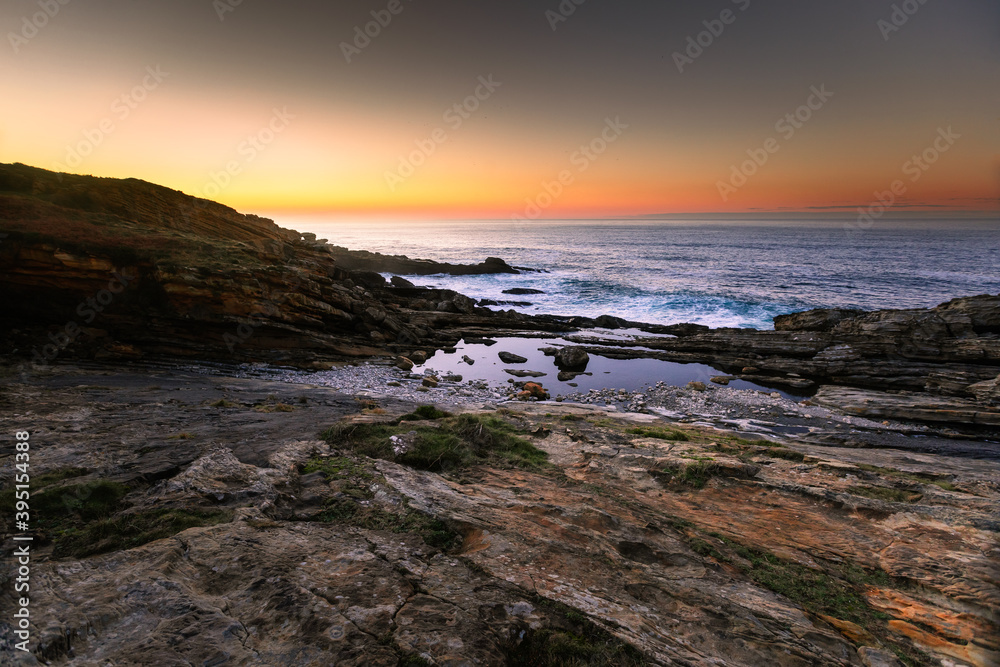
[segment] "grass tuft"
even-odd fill
[[[411,428],[401,421],[390,423],[362,424],[340,423],[325,432],[323,436],[331,445],[348,448],[360,455],[398,462],[415,468],[437,472],[456,470],[480,464],[503,468],[538,468],[546,463],[547,455],[522,437],[522,433],[507,421],[492,415],[465,415],[439,418],[436,424]],[[397,452],[390,440],[391,436],[411,435],[412,443],[408,448]]]
[[[659,427],[634,427],[625,431],[629,434],[669,441],[689,441],[690,439],[686,433],[676,430]]]
[[[451,416],[451,414],[429,405],[425,405],[419,407],[411,413],[401,417],[399,421],[430,421],[443,419]]]
[[[887,502],[912,503],[916,502],[922,498],[922,494],[916,492],[893,488],[877,486],[853,486],[847,489],[847,492],[859,496],[866,497]]]

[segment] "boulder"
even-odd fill
[[[517,364],[526,363],[528,359],[519,355],[510,352],[504,351],[498,352],[498,356],[503,363],[508,363]]]
[[[533,398],[537,400],[548,400],[550,396],[548,391],[544,389],[542,385],[532,382],[527,382],[521,391],[517,395],[518,400],[526,401]]]
[[[596,318],[594,322],[597,327],[613,330],[622,328],[627,326],[626,320],[608,315],[603,315]]]
[[[579,347],[563,347],[555,355],[555,364],[562,370],[577,370],[581,371],[586,369],[590,359],[589,354]]]
[[[391,285],[398,288],[403,288],[410,289],[417,288],[415,284],[399,276],[393,276],[390,281]]]
[[[351,273],[351,278],[359,285],[369,288],[380,288],[386,286],[386,279],[380,274],[373,271],[355,271]]]
[[[409,371],[414,368],[415,364],[412,360],[406,357],[401,356],[397,357],[395,365],[398,368],[405,371]]]

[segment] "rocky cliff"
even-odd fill
[[[451,291],[391,287],[379,273],[515,273],[519,270],[494,257],[478,265],[453,265],[349,251],[277,226],[271,221],[141,181],[60,175],[19,165],[0,165],[0,288],[4,301],[0,314],[11,348],[44,364],[58,356],[136,357],[157,354],[205,359],[258,360],[304,364],[316,361],[403,351],[418,345],[432,348],[455,342],[455,335],[438,335],[437,329],[461,326],[501,327],[515,322],[527,328],[557,328],[553,321],[529,321],[514,314],[496,314]]]

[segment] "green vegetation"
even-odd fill
[[[849,562],[824,562],[822,571],[782,559],[775,555],[760,549],[746,546],[716,532],[701,533],[690,525],[684,525],[680,531],[691,548],[698,554],[735,566],[757,585],[784,596],[813,615],[824,615],[854,623],[879,639],[907,665],[927,664],[925,655],[911,647],[898,645],[890,634],[885,623],[891,616],[870,607],[864,594],[869,587],[885,588],[895,585],[890,576],[880,569],[870,570]]]
[[[765,455],[772,458],[776,458],[796,462],[803,462],[806,456],[802,453],[794,450],[781,448],[782,449],[773,448],[766,451]]]
[[[348,448],[361,455],[395,461],[415,468],[438,472],[457,470],[479,464],[501,467],[539,468],[547,462],[547,455],[522,437],[522,433],[507,421],[492,415],[465,415],[438,418],[436,424],[410,426],[402,419],[393,422],[360,424],[339,423],[322,435],[331,445]],[[406,446],[397,446],[389,439],[393,436],[402,436]]]
[[[34,478],[32,484],[36,490],[31,496],[31,512],[41,542],[54,542],[54,556],[82,558],[87,556],[135,547],[160,538],[167,537],[194,526],[211,525],[229,520],[230,513],[218,511],[166,509],[128,514],[125,499],[131,488],[119,483],[105,480],[59,486],[53,486],[61,481],[87,473],[79,469],[66,469]]]
[[[937,477],[931,474],[912,473],[866,464],[857,464],[857,468],[884,476],[920,484],[929,484],[937,486],[943,490],[952,492],[969,493],[957,487],[949,481]]]
[[[282,403],[263,403],[254,407],[254,411],[262,413],[287,412],[292,412],[296,409],[293,406]]]
[[[375,495],[373,487],[385,481],[370,465],[347,457],[313,458],[303,468],[304,473],[322,472],[328,479],[335,481],[341,495],[328,501],[319,517],[321,521],[348,525],[371,530],[384,530],[396,533],[413,533],[419,535],[428,545],[444,550],[450,549],[462,539],[443,522],[426,514],[413,510],[405,499],[398,511],[390,511],[371,502]]]
[[[853,622],[863,627],[873,626],[889,617],[868,606],[862,591],[867,586],[887,586],[891,584],[889,576],[883,571],[867,571],[856,566],[844,565],[839,567],[838,577],[781,559],[770,553],[740,545],[725,538],[720,539],[742,560],[736,560],[737,566],[756,583],[788,598],[814,614],[822,614]]]
[[[652,438],[669,441],[689,441],[690,437],[685,432],[659,427],[635,427],[627,430],[627,434],[638,435],[642,437]]]
[[[914,503],[922,498],[922,494],[916,492],[893,488],[876,486],[853,486],[847,489],[847,492],[856,495],[889,502]]]
[[[413,412],[403,416],[399,419],[402,421],[414,421],[437,420],[443,419],[451,416],[450,413],[442,411],[433,406],[427,405],[419,407]]]
[[[649,664],[641,652],[613,636],[589,620],[585,615],[570,607],[541,598],[534,598],[535,605],[551,611],[551,626],[543,629],[518,631],[509,639],[504,649],[507,664],[537,667],[639,667]]]
[[[706,460],[702,457],[688,464],[670,463],[662,469],[649,471],[651,475],[668,484],[678,484],[698,489],[704,488],[710,478],[720,476],[743,477],[752,477],[750,470],[743,471],[734,467],[722,465],[711,460]]]
[[[152,541],[172,536],[189,528],[229,522],[232,516],[231,512],[178,509],[163,509],[136,513],[127,513],[99,520],[79,529],[70,528],[61,533],[56,542],[54,555],[81,558],[93,555],[137,547]]]

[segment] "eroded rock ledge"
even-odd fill
[[[65,531],[39,517],[32,583],[32,612],[40,622],[34,656],[51,664],[282,664],[401,665],[419,658],[431,664],[545,665],[560,655],[604,665],[899,665],[897,654],[917,664],[995,665],[1000,654],[997,530],[998,463],[890,450],[859,450],[746,440],[704,427],[663,422],[649,415],[616,415],[583,406],[529,405],[477,415],[507,423],[549,458],[540,468],[481,465],[434,472],[360,455],[345,437],[318,434],[332,424],[387,424],[416,406],[368,398],[363,401],[323,388],[162,371],[152,376],[103,367],[92,371],[52,369],[27,384],[3,375],[4,423],[31,410],[39,509],[46,498],[67,498]],[[92,484],[112,485],[126,494],[103,514],[93,514]],[[165,511],[187,518],[161,534],[135,532]],[[404,422],[399,430],[443,428],[431,412],[422,421]]]

